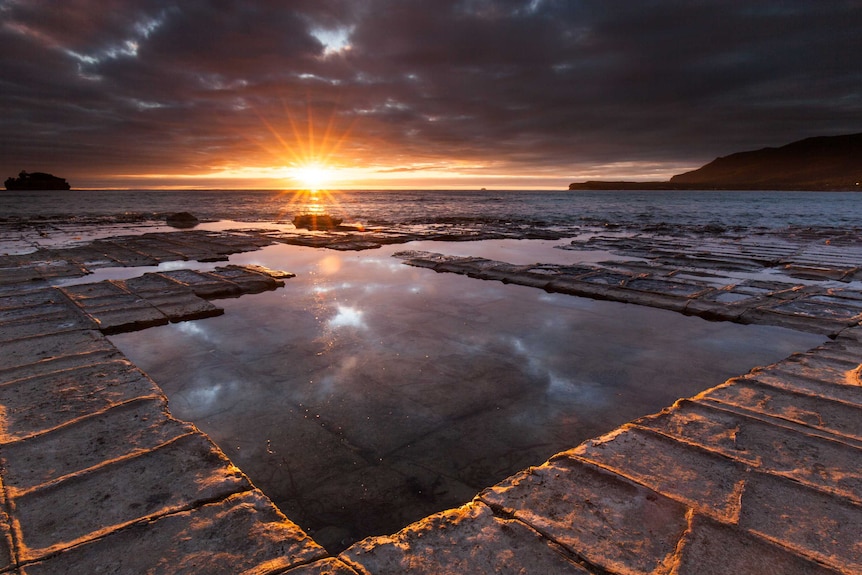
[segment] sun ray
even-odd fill
[[[321,124],[316,121],[312,103],[308,101],[305,107],[305,120],[292,112],[286,102],[284,104],[285,130],[281,130],[269,119],[257,112],[258,118],[274,140],[275,145],[268,145],[258,139],[251,141],[271,156],[278,168],[267,168],[266,171],[281,174],[288,188],[299,189],[311,189],[327,187],[339,182],[339,172],[348,173],[353,169],[346,169],[337,162],[338,154],[348,138],[353,126],[352,122],[344,130],[339,130],[337,123],[338,116],[336,105],[324,123],[321,135]]]

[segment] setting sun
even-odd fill
[[[325,188],[332,180],[332,172],[327,167],[317,163],[310,163],[298,167],[291,170],[291,176],[301,188],[312,190],[317,190]]]

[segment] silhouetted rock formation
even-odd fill
[[[20,171],[18,178],[9,178],[5,180],[5,188],[8,190],[69,190],[70,186],[65,179],[57,177],[47,173],[37,172],[29,173],[25,171]]]
[[[310,230],[330,230],[338,228],[342,224],[342,219],[332,217],[326,214],[303,214],[294,216],[293,223],[296,228],[304,228]]]
[[[777,148],[768,147],[758,150],[736,153],[717,159],[696,170],[674,176],[667,182],[614,182],[594,181],[570,184],[569,190],[597,190],[624,189],[657,190],[677,189],[768,190],[862,190],[862,133],[857,134],[826,137],[812,137]]]
[[[189,212],[178,212],[166,216],[166,223],[171,226],[177,228],[193,228],[199,223],[199,219]]]

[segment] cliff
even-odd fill
[[[741,152],[718,158],[698,169],[674,176],[667,182],[608,182],[596,181],[570,184],[569,190],[638,189],[652,190],[663,189],[783,190],[862,190],[862,133],[827,137],[812,137],[776,148],[770,147],[752,151]]]

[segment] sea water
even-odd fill
[[[854,192],[830,192],[622,191],[616,192],[548,191],[323,191],[315,192],[277,191],[189,191],[104,190],[100,191],[0,191],[0,222],[35,218],[80,220],[104,218],[157,219],[168,213],[187,211],[202,219],[222,219],[248,222],[290,220],[297,214],[311,207],[352,222],[367,224],[423,224],[448,221],[507,222],[541,226],[565,225],[608,226],[637,229],[665,225],[689,228],[712,226],[741,230],[772,230],[792,226],[856,228],[862,220],[862,195]]]

